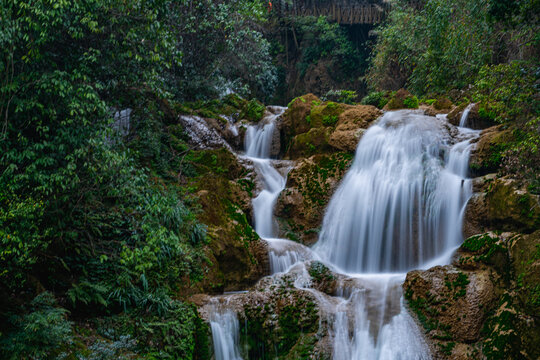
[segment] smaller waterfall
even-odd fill
[[[474,106],[476,104],[472,103],[465,108],[460,119],[459,127],[466,127],[467,123],[468,116],[471,110]]]
[[[235,313],[230,309],[220,310],[216,307],[210,317],[210,321],[215,357],[216,360],[242,360],[239,349],[239,322]]]
[[[404,279],[404,275],[375,275],[356,279],[357,287],[347,291],[349,296],[338,306],[333,326],[334,334],[333,354],[332,359],[337,360],[404,359],[419,360],[430,359],[428,348],[418,328],[404,306],[401,294],[401,284]],[[352,323],[352,333],[349,331]]]

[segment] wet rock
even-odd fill
[[[471,154],[469,166],[473,176],[480,176],[492,172],[496,172],[499,168],[502,157],[502,153],[508,145],[507,144],[513,140],[513,136],[511,130],[502,130],[502,126],[496,126],[483,130]]]
[[[328,142],[330,145],[340,150],[345,151],[354,152],[362,135],[366,131],[370,124],[380,116],[383,113],[374,106],[364,105],[359,105],[349,108],[339,115],[339,120],[335,129],[330,136]]]
[[[283,124],[282,128],[287,139],[297,134],[303,133],[309,131],[311,125],[306,121],[306,117],[310,114],[312,107],[321,103],[321,100],[313,94],[307,94],[292,100],[283,116]]]
[[[467,127],[478,130],[486,129],[494,126],[495,124],[493,120],[486,118],[481,116],[479,112],[480,107],[479,104],[474,104],[470,110],[467,119]],[[448,119],[451,124],[458,126],[462,117],[463,113],[469,104],[461,104],[460,106],[456,107],[448,113]]]
[[[209,321],[212,312],[217,308],[225,308],[234,311],[238,316],[241,329],[240,347],[248,358],[271,358],[275,355],[289,359],[295,359],[307,355],[314,356],[321,355],[329,350],[329,346],[325,347],[320,344],[329,344],[328,330],[321,320],[321,311],[318,306],[316,297],[308,290],[297,289],[293,285],[295,278],[288,274],[275,275],[277,276],[263,278],[250,291],[215,297],[210,299],[200,296],[191,299],[200,304],[199,313],[204,320]]]
[[[486,269],[471,271],[462,270],[452,265],[439,266],[423,271],[416,270],[408,273],[403,287],[409,307],[416,315],[431,340],[433,347],[437,354],[436,358],[453,359],[464,350],[470,350],[466,347],[460,346],[454,350],[456,343],[471,343],[479,341],[481,337],[481,332],[487,313],[494,305],[496,298],[491,270]]]
[[[265,242],[261,241],[249,223],[252,216],[251,200],[254,187],[252,168],[248,162],[242,160],[225,148],[200,151],[193,154],[193,162],[197,176],[189,179],[187,186],[195,191],[201,210],[198,216],[199,220],[207,226],[208,242],[204,250],[205,255],[209,261],[203,270],[205,273],[204,280],[198,283],[190,284],[188,280],[183,295],[187,295],[200,292],[215,293],[244,289],[255,284],[257,280],[269,273],[268,253]]]
[[[308,132],[297,135],[293,138],[285,158],[290,159],[297,159],[311,156],[317,153],[325,153],[334,152],[335,150],[329,143],[329,139],[332,132],[331,128],[319,127],[310,129]]]
[[[447,114],[451,112],[455,107],[451,101],[447,98],[443,96],[436,99],[436,101],[431,105],[420,105],[420,109],[424,110],[424,113],[429,116],[435,116],[439,114]]]
[[[216,127],[220,127],[216,123],[216,119],[208,119],[208,121],[198,116],[190,115],[180,115],[179,120],[189,138],[189,142],[197,149],[214,149],[224,147],[230,149],[230,145],[225,141]]]
[[[506,231],[529,232],[534,231],[540,227],[540,203],[539,196],[528,193],[518,181],[508,178],[498,178],[496,179],[486,178],[481,192],[473,194],[467,205],[464,222],[464,232],[466,237],[481,233],[489,229]]]
[[[278,199],[275,212],[280,222],[280,236],[309,245],[313,244],[317,240],[319,228],[322,222],[324,210],[330,198],[344,174],[352,162],[352,155],[345,153],[335,153],[328,155],[317,155],[299,161],[289,173],[285,190],[281,193]]]
[[[312,261],[308,266],[308,272],[311,278],[312,282],[312,287],[317,290],[323,293],[330,295],[335,295],[338,284],[338,279],[339,275],[334,273],[326,266],[322,263],[318,261]]]

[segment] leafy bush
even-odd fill
[[[351,105],[355,103],[358,96],[358,95],[356,91],[348,90],[331,90],[326,93],[326,95],[321,99],[324,101],[334,101],[347,104],[351,104]]]
[[[361,100],[361,104],[366,105],[370,105],[375,106],[381,109],[388,103],[389,99],[385,91],[375,91],[371,92],[367,95]]]
[[[325,17],[315,17],[308,16],[304,17],[296,17],[294,23],[295,29],[301,38],[302,44],[301,48],[302,52],[301,58],[297,65],[301,75],[304,75],[308,67],[312,64],[316,64],[323,59],[327,59],[341,69],[345,76],[356,73],[362,66],[363,60],[358,51],[347,37],[345,30],[340,27],[338,23],[329,23]]]
[[[13,315],[8,318],[9,323],[14,329],[0,338],[0,353],[4,359],[19,359],[26,358],[37,359],[46,358],[59,353],[62,347],[69,345],[72,341],[72,331],[70,322],[66,319],[68,311],[57,306],[53,295],[47,291],[34,298],[30,304],[28,312],[22,315]]]
[[[456,0],[452,1],[438,0],[428,0],[418,10],[410,6],[407,0],[401,0],[394,3],[387,20],[380,29],[367,78],[371,87],[397,90],[405,86],[418,94],[444,91],[448,89],[462,87],[469,83],[481,66],[489,61],[491,54],[491,26],[487,19],[487,3],[481,0]]]
[[[419,101],[417,97],[415,96],[410,96],[403,99],[403,103],[406,108],[416,109],[419,105]]]

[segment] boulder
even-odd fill
[[[307,132],[296,135],[292,140],[285,156],[286,159],[296,159],[308,157],[318,153],[330,153],[336,151],[333,147],[329,145],[328,141],[332,132],[332,129],[328,127],[317,127],[311,129]]]
[[[364,133],[369,125],[383,113],[380,110],[373,106],[365,105],[358,105],[345,110],[341,115],[340,113],[336,128],[330,136],[328,141],[330,145],[337,149],[344,151],[354,152],[361,137]]]
[[[540,228],[540,203],[539,196],[528,193],[518,181],[508,178],[487,178],[483,186],[482,192],[473,194],[467,205],[466,210],[464,224],[464,232],[466,237],[481,233],[487,230],[495,230],[525,232],[526,233],[534,231]]]
[[[480,176],[492,172],[496,172],[499,168],[502,157],[502,153],[508,145],[507,144],[513,140],[513,136],[511,130],[503,130],[501,125],[488,128],[482,131],[474,148],[471,152],[469,167],[473,176]]]
[[[383,110],[394,110],[412,108],[418,108],[418,99],[414,96],[408,91],[404,89],[399,89],[384,107]]]
[[[312,107],[321,103],[322,101],[316,96],[310,93],[294,99],[289,103],[288,107],[283,116],[283,122],[282,129],[287,137],[291,137],[297,134],[308,132],[312,125],[306,121],[306,117],[310,114]]]
[[[479,130],[486,129],[495,125],[494,120],[481,116],[479,104],[474,104],[470,110],[467,119],[467,127],[473,129]],[[463,113],[469,104],[462,104],[451,110],[448,114],[448,119],[451,124],[458,126],[462,117]]]
[[[280,195],[277,202],[275,211],[280,223],[280,236],[309,245],[313,244],[317,240],[319,228],[322,222],[325,207],[344,174],[352,162],[352,155],[348,153],[339,152],[331,154],[323,154],[315,155],[309,158],[300,160],[288,175],[286,188]]]

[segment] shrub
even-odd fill
[[[0,338],[0,353],[4,359],[21,359],[26,358],[37,359],[46,358],[59,353],[62,347],[69,345],[72,341],[72,334],[71,323],[66,319],[68,311],[58,306],[53,295],[47,291],[34,298],[30,304],[29,310],[26,314],[20,315],[12,315],[9,319],[9,323],[14,329]]]
[[[383,91],[373,91],[375,92],[371,92],[367,95],[361,100],[361,104],[366,105],[370,105],[375,106],[381,109],[388,103],[389,99],[385,92]]]

